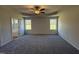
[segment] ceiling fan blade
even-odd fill
[[[41,9],[40,8],[40,6],[35,6],[34,8],[37,10]]]
[[[34,11],[34,8],[30,8],[29,11]]]
[[[46,12],[40,12],[44,14]]]
[[[41,9],[40,10],[40,11],[44,11],[46,9],[43,8]]]

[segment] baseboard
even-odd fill
[[[2,44],[1,44],[0,48],[1,47],[7,44],[13,40],[9,40],[11,41],[7,41]]]
[[[24,34],[27,35],[59,35],[57,33],[55,34]]]
[[[75,48],[78,50],[79,50],[79,46],[78,48],[77,43],[75,45],[75,42],[72,42],[68,40],[64,39],[66,41],[70,44]]]
[[[78,50],[79,50],[79,47],[77,46],[78,44],[74,42],[70,42],[72,41],[66,40],[66,39],[62,37],[58,34],[60,37],[71,45]]]

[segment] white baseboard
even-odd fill
[[[79,44],[78,44],[73,41],[72,42],[69,40],[65,39],[65,38],[60,36],[60,34],[58,34],[58,35],[70,44],[75,48],[78,50],[79,50]]]

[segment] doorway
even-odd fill
[[[18,19],[12,18],[11,21],[12,34],[12,36],[13,40],[14,39],[20,36],[24,35],[24,20],[22,19]]]

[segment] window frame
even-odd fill
[[[24,22],[25,31],[29,31],[32,30],[32,20],[30,19],[25,19]],[[31,24],[28,24],[26,25],[26,21],[29,20],[31,21]],[[28,25],[31,25],[31,28],[30,29],[26,29],[26,27]]]

